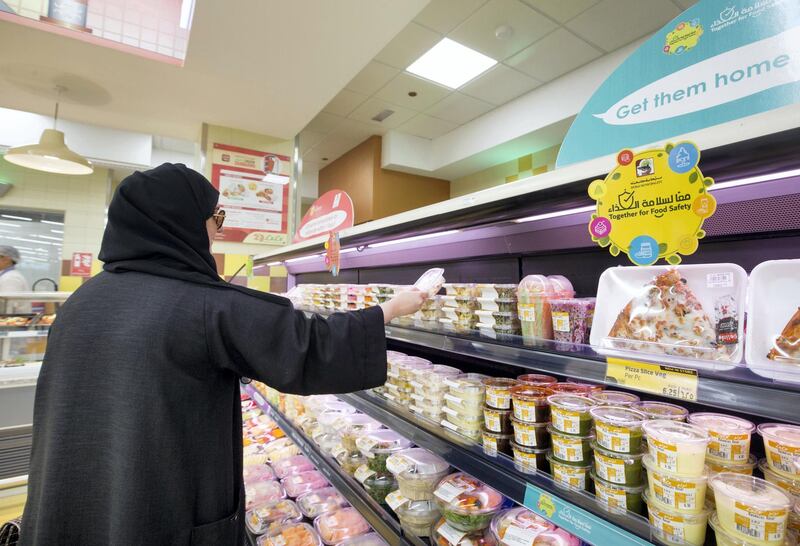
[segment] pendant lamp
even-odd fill
[[[71,175],[84,175],[93,173],[93,167],[90,161],[69,149],[65,144],[64,133],[56,129],[59,103],[55,102],[54,129],[44,129],[38,144],[15,147],[8,150],[4,157],[10,163],[35,170],[58,174]],[[62,89],[58,87],[59,96]]]

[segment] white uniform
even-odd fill
[[[15,292],[29,292],[29,287],[28,282],[20,272],[12,267],[0,272],[0,293]],[[6,313],[30,313],[30,303],[17,301],[9,303]]]

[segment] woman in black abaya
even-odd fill
[[[239,545],[243,539],[242,449],[239,380],[242,376],[258,379],[282,391],[303,394],[349,392],[383,384],[386,370],[384,322],[418,310],[425,296],[417,291],[405,292],[383,306],[324,318],[307,318],[283,298],[235,286],[219,279],[209,243],[224,216],[216,209],[218,193],[203,176],[182,165],[165,164],[151,171],[135,173],[122,182],[110,205],[100,256],[105,271],[85,283],[63,306],[51,330],[36,393],[33,444],[28,497],[21,534],[22,546]]]

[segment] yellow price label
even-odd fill
[[[606,381],[638,390],[687,401],[693,402],[697,401],[698,381],[698,374],[696,370],[620,359],[608,357],[607,362]]]

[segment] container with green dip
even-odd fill
[[[562,433],[580,436],[588,436],[592,427],[592,419],[590,414],[590,410],[597,405],[586,397],[569,394],[556,394],[548,397],[548,401],[551,408],[551,423],[553,428]]]
[[[643,504],[641,495],[645,488],[644,484],[630,487],[624,485],[611,483],[601,479],[592,470],[591,477],[594,482],[595,493],[598,503],[609,511],[619,513],[629,511],[639,514],[643,513]]]
[[[597,442],[602,448],[620,453],[640,453],[642,446],[642,424],[646,417],[642,412],[625,407],[611,406],[600,406],[590,410],[591,417],[594,421]]]
[[[629,486],[636,486],[643,483],[643,473],[642,458],[645,453],[644,451],[634,454],[622,454],[607,450],[592,442],[592,447],[594,451],[594,472],[601,479],[607,482]]]
[[[593,451],[592,453],[591,445],[594,439],[594,435],[590,434],[586,436],[579,436],[562,433],[554,429],[552,425],[547,429],[551,436],[552,450],[553,456],[561,462],[583,466],[591,463]]]

